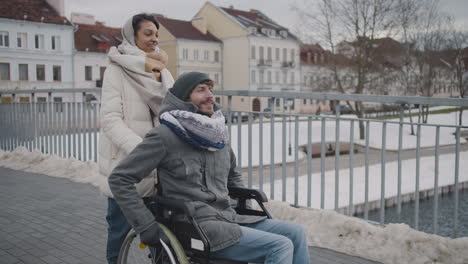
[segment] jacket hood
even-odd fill
[[[181,110],[196,113],[198,112],[198,107],[194,104],[190,102],[183,101],[174,95],[171,91],[172,90],[168,90],[164,99],[161,106],[159,114],[160,115],[165,112],[166,112],[174,110]],[[214,104],[214,111],[218,111],[219,110],[223,108],[219,105],[220,104],[214,103]]]
[[[129,18],[123,26],[121,32],[123,39],[127,42],[133,46],[136,46],[134,36],[134,32],[132,24],[133,18],[133,16]]]

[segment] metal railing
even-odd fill
[[[465,171],[460,176],[462,150],[468,149],[460,133],[468,127],[455,124],[439,124],[408,122],[403,118],[406,104],[437,106],[468,107],[468,99],[384,96],[370,95],[251,91],[216,91],[216,95],[227,97],[226,115],[231,144],[237,155],[238,165],[245,170],[248,187],[258,187],[267,193],[271,199],[286,201],[296,206],[330,209],[350,215],[361,215],[365,219],[370,219],[368,215],[378,209],[378,223],[386,223],[386,210],[394,205],[399,216],[405,203],[413,203],[414,217],[409,224],[416,229],[420,229],[420,200],[428,195],[433,197],[431,230],[423,230],[439,234],[440,217],[438,200],[444,192],[454,193],[452,216],[452,236],[459,237],[460,221],[460,189],[468,187],[468,180]],[[10,151],[20,146],[66,157],[72,157],[82,160],[96,160],[99,125],[99,103],[14,103],[0,105],[0,148]],[[361,119],[352,116],[332,115],[301,114],[275,111],[275,107],[270,108],[271,112],[238,111],[233,109],[233,97],[266,98],[272,103],[281,98],[285,104],[291,99],[310,99],[335,101],[370,102],[400,105],[399,120]],[[449,153],[450,173],[440,176],[441,152]],[[433,167],[431,184],[427,184],[426,171],[422,172],[421,167],[428,157]],[[410,142],[402,142],[407,133],[405,129],[415,126],[415,135]],[[365,139],[358,139],[359,123],[364,125]],[[429,134],[434,143],[421,142]],[[450,137],[448,143],[441,144],[440,139]]]

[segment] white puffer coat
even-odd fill
[[[108,183],[108,178],[115,166],[142,141],[142,139],[151,129],[159,124],[157,117],[153,119],[149,108],[134,88],[128,79],[124,77],[124,71],[120,66],[111,63],[106,70],[104,78],[102,90],[101,119],[101,129],[99,141],[99,159],[100,189],[103,194],[111,198],[112,196]],[[156,172],[152,171],[152,177],[147,177],[136,186],[137,190],[141,197],[145,197],[150,195],[155,191],[154,186],[156,182]],[[172,86],[173,82],[172,76],[166,68],[161,73],[163,80],[163,90],[167,91]],[[144,68],[144,59],[141,64]]]

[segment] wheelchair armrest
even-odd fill
[[[193,217],[195,214],[195,209],[193,205],[183,200],[172,199],[164,198],[160,196],[156,195],[150,197],[144,198],[144,202],[148,207],[152,204],[160,205],[164,206],[165,209],[169,209],[181,211],[185,213],[188,217]]]
[[[228,187],[229,192],[229,196],[233,198],[237,198],[254,199],[260,202],[268,202],[268,199],[265,193],[262,191],[255,189],[243,187]]]

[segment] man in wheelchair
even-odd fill
[[[196,72],[182,74],[165,96],[159,115],[159,119],[162,125],[151,130],[144,139],[113,171],[109,179],[110,188],[117,202],[131,225],[140,236],[141,242],[151,246],[158,246],[160,239],[167,242],[167,237],[151,212],[137,193],[135,185],[153,170],[158,168],[159,180],[159,194],[168,204],[176,200],[183,200],[186,213],[185,220],[189,222],[195,222],[203,244],[199,250],[210,252],[208,257],[254,263],[309,264],[309,255],[305,232],[302,226],[293,223],[270,219],[268,213],[252,215],[246,215],[241,212],[256,212],[242,207],[240,212],[234,210],[229,193],[239,194],[244,190],[235,187],[244,187],[241,173],[236,164],[236,157],[228,143],[228,136],[224,117],[212,94],[213,82],[207,74]],[[259,200],[260,192],[247,192],[247,196]]]

